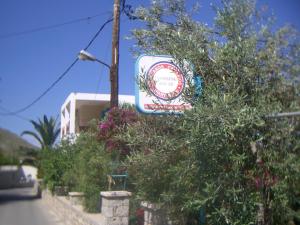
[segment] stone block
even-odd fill
[[[141,205],[143,207],[144,211],[144,225],[169,225],[173,223],[168,219],[166,211],[161,208],[160,205],[147,202],[142,202]]]
[[[66,186],[55,186],[54,189],[54,194],[58,196],[63,196],[67,195],[68,191],[67,193],[68,189],[68,187]]]
[[[129,216],[129,208],[125,206],[119,205],[121,206],[107,207],[102,206],[101,211],[102,214],[106,217],[124,217]]]
[[[101,210],[101,214],[104,214],[102,215],[108,218],[113,217],[113,208],[111,207],[106,207],[102,205]]]
[[[128,223],[128,217],[113,217],[111,218],[106,218],[106,225],[128,225],[129,221]]]
[[[102,200],[101,205],[105,206],[106,207],[113,207],[122,205],[123,206],[128,206],[129,208],[129,199],[127,198],[116,198],[118,197],[111,199],[113,198],[106,198],[102,197]]]
[[[105,225],[128,225],[129,217],[129,199],[131,195],[131,193],[126,191],[112,191],[108,192],[101,192],[101,212],[104,217],[106,222]]]
[[[100,193],[102,197],[107,198],[123,198],[121,197],[127,198],[125,197],[129,198],[132,195],[131,192],[123,191],[105,191],[107,192],[102,192]]]
[[[84,199],[84,193],[82,192],[69,192],[69,194],[68,194],[70,199],[71,205],[81,205]]]
[[[114,216],[123,217],[128,217],[129,215],[129,207],[123,206],[116,206],[118,207],[114,207],[113,210]]]

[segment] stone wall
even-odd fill
[[[56,196],[51,194],[50,191],[46,190],[42,192],[42,198],[53,212],[60,220],[65,225],[102,225],[104,224],[104,220],[103,216],[99,213],[94,214],[90,214],[83,211],[83,207],[80,205],[72,205],[70,200],[65,196]]]
[[[129,198],[132,194],[124,191],[120,192],[101,192],[102,200],[101,212],[92,214],[84,212],[82,205],[72,203],[72,202],[68,197],[64,196],[54,196],[47,190],[43,192],[42,197],[48,206],[58,218],[64,225],[128,225],[129,215]]]

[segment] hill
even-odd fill
[[[8,130],[1,128],[0,129],[0,153],[4,156],[18,158],[21,156],[29,156],[35,153],[38,148],[35,146],[29,143],[21,137],[16,134],[11,132]]]

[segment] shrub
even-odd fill
[[[299,111],[299,36],[297,31],[287,26],[276,30],[263,20],[263,12],[255,9],[255,1],[226,0],[214,8],[216,15],[213,26],[206,25],[200,21],[196,21],[186,8],[185,1],[177,0],[153,1],[149,8],[141,7],[136,10],[136,17],[145,22],[145,27],[132,31],[137,43],[137,51],[144,53],[170,55],[180,62],[187,60],[193,64],[196,76],[201,75],[205,86],[201,97],[196,101],[193,97],[194,90],[190,89],[183,94],[186,100],[193,103],[193,109],[176,120],[171,120],[167,117],[157,118],[157,127],[152,127],[150,121],[134,124],[126,131],[120,134],[133,150],[127,164],[135,188],[141,198],[163,204],[170,213],[176,224],[199,224],[199,211],[205,209],[208,224],[287,224],[297,217],[295,210],[298,206],[293,199],[299,199],[299,159],[299,119],[271,119],[269,115],[278,112]]]
[[[62,153],[58,150],[51,149],[47,148],[45,148],[41,150],[42,157],[41,164],[41,172],[42,170],[44,184],[49,188],[49,189],[53,194],[55,186],[62,186],[64,185],[62,180],[63,174],[66,168],[66,166],[64,158]]]
[[[99,209],[100,195],[100,191],[104,191],[108,189],[107,175],[110,169],[110,156],[106,153],[105,147],[103,143],[97,141],[97,132],[90,132],[81,133],[76,142],[76,144],[80,150],[76,160],[76,166],[78,167],[76,175],[78,178],[78,189],[84,192],[85,196],[84,205],[85,209],[89,212],[95,212]]]

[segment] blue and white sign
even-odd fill
[[[191,104],[185,102],[182,96],[183,92],[188,86],[193,76],[192,67],[187,63],[181,66],[177,65],[172,57],[168,56],[150,55],[142,55],[137,60],[135,73],[137,82],[136,87],[136,106],[138,110],[144,113],[182,113],[184,110],[191,109]]]

